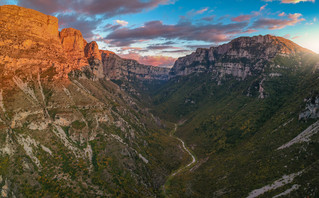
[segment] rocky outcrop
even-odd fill
[[[259,73],[263,68],[266,62],[271,60],[278,55],[286,56],[293,55],[300,53],[313,53],[286,39],[269,35],[264,36],[246,37],[237,38],[229,43],[216,47],[212,47],[209,49],[198,49],[193,53],[187,56],[178,59],[171,71],[171,77],[188,75],[193,73],[204,72],[212,72],[215,77],[222,78],[226,75],[230,75],[238,78],[239,79],[244,79],[256,72]]]
[[[101,52],[99,50],[98,44],[94,41],[90,42],[90,43],[86,45],[85,50],[85,56],[89,58],[93,58],[95,59],[102,60],[101,56]]]
[[[60,34],[61,43],[64,50],[66,52],[72,57],[80,57],[78,58],[84,57],[84,48],[86,47],[87,43],[84,39],[81,32],[80,31],[73,28],[66,28],[61,31]]]
[[[304,110],[299,114],[299,120],[316,119],[318,119],[319,117],[319,96],[313,96],[313,97],[305,99],[303,100],[306,102],[306,106]]]

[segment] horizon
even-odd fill
[[[258,1],[248,0],[243,1],[231,0],[211,2],[197,1],[196,5],[182,0],[150,0],[144,1],[136,0],[129,2],[112,0],[108,1],[93,0],[89,2],[75,1],[70,0],[64,3],[59,1],[40,3],[36,0],[1,0],[0,5],[16,5],[36,10],[49,15],[56,16],[59,20],[59,30],[70,27],[80,30],[87,42],[96,41],[101,50],[111,50],[123,58],[136,60],[142,64],[165,67],[172,67],[177,58],[190,54],[198,48],[208,48],[227,43],[236,38],[244,36],[249,37],[268,34],[289,39],[297,44],[318,54],[319,50],[319,40],[317,36],[319,32],[318,15],[315,8],[318,3],[313,0],[262,0]],[[230,3],[237,6],[229,7]]]

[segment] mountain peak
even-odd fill
[[[233,40],[228,44],[230,44],[234,45],[232,46],[243,47],[250,47],[255,45],[260,44],[267,46],[269,46],[269,45],[278,47],[278,53],[286,54],[297,53],[313,53],[313,52],[309,50],[302,47],[288,39],[281,37],[268,34],[266,35],[261,35],[250,37],[240,37]]]

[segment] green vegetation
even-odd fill
[[[78,120],[77,120],[73,122],[72,123],[71,125],[74,129],[81,130],[85,127],[86,127],[86,126],[85,122],[82,122]]]
[[[253,190],[271,183],[285,174],[290,174],[314,166],[315,159],[319,157],[316,151],[319,144],[314,142],[301,151],[296,146],[280,151],[275,151],[278,147],[292,139],[315,121],[310,119],[306,122],[298,120],[299,113],[305,108],[304,98],[312,98],[314,93],[318,93],[318,73],[312,72],[318,59],[312,57],[308,58],[299,57],[295,58],[277,56],[273,63],[266,66],[263,84],[265,99],[259,99],[259,85],[262,80],[260,74],[248,78],[240,82],[229,76],[220,85],[208,74],[193,75],[174,79],[156,89],[150,85],[150,91],[144,95],[150,94],[152,99],[150,107],[154,113],[162,118],[176,122],[183,121],[183,125],[178,129],[177,133],[195,153],[199,158],[200,166],[193,171],[179,175],[170,180],[170,197],[245,197]],[[311,189],[307,183],[313,180],[309,175],[300,177],[309,179],[298,179],[298,184],[306,187],[295,192],[302,194],[310,193]],[[270,77],[269,73],[280,73],[280,76]],[[275,196],[276,192],[270,192],[264,196]],[[300,60],[302,67],[298,64]],[[251,96],[246,96],[250,92]]]

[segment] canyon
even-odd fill
[[[0,6],[0,185],[1,197],[222,197],[291,196],[295,197],[307,195],[314,197],[318,195],[318,138],[319,56],[285,38],[269,35],[237,38],[225,44],[207,49],[200,48],[191,54],[178,59],[172,68],[166,68],[140,64],[136,60],[124,59],[109,50],[100,50],[96,41],[87,42],[80,31],[73,28],[59,30],[58,19],[30,9],[16,6]]]

